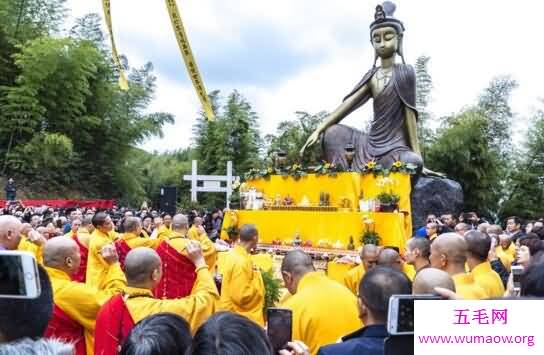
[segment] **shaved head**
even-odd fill
[[[466,261],[468,248],[466,240],[458,234],[454,233],[445,233],[435,239],[431,246],[431,266],[441,268],[432,262],[438,259],[434,258],[440,255],[445,255],[448,263],[464,268]]]
[[[399,271],[402,271],[402,266],[400,256],[398,252],[394,250],[389,248],[385,248],[379,253],[377,262],[377,266],[388,267],[395,269]]]
[[[378,247],[376,245],[372,244],[367,244],[363,246],[361,253],[361,257],[363,265],[366,271],[367,271],[376,266],[379,252],[380,251]]]
[[[153,249],[144,247],[139,247],[131,250],[127,255],[125,261],[125,272],[128,284],[130,285],[138,285],[144,283],[151,278],[152,273],[161,266],[161,260],[158,254]]]
[[[43,253],[44,265],[50,267],[63,269],[65,267],[66,259],[69,258],[79,259],[79,248],[75,241],[71,238],[65,237],[57,237],[48,240],[45,245]]]
[[[430,242],[427,238],[415,237],[417,238],[412,238],[408,240],[407,245],[409,250],[419,249],[421,257],[428,258],[430,255]]]
[[[0,243],[5,249],[12,250],[17,250],[21,237],[20,235],[22,227],[22,224],[16,217],[8,215],[2,215],[0,218]]]
[[[291,294],[295,294],[297,291],[299,282],[307,273],[315,271],[311,257],[303,251],[295,249],[287,253],[282,262],[281,271],[285,286]]]
[[[454,292],[456,291],[454,282],[450,275],[446,272],[438,269],[432,268],[423,269],[416,274],[413,285],[413,294],[431,294],[435,293],[434,288],[439,287],[445,288]]]
[[[468,251],[470,256],[481,262],[483,262],[487,260],[489,252],[491,245],[491,238],[486,234],[482,232],[478,231],[470,231],[465,235],[465,239],[467,243]]]
[[[281,272],[288,272],[296,276],[301,276],[309,272],[315,271],[311,257],[302,250],[293,250],[288,252],[283,260],[281,268]]]
[[[176,214],[172,219],[172,221],[171,226],[173,230],[180,230],[187,229],[188,227],[188,217],[182,214]]]

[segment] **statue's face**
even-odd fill
[[[372,43],[377,54],[381,58],[389,58],[393,56],[397,52],[399,43],[397,34],[396,30],[392,27],[383,27],[377,29],[373,31],[372,36]]]

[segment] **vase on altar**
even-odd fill
[[[396,203],[380,203],[379,207],[379,211],[382,212],[393,212],[398,209],[398,204]]]

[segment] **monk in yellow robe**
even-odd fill
[[[119,258],[122,267],[123,267],[126,256],[132,249],[139,247],[146,247],[156,249],[163,239],[161,238],[153,239],[141,237],[142,225],[140,218],[136,217],[126,217],[123,223],[124,232],[119,239],[114,242]]]
[[[472,274],[465,272],[465,264],[467,259],[468,247],[466,240],[458,234],[454,233],[445,233],[436,238],[431,245],[431,253],[430,257],[431,267],[437,268],[444,271],[448,272],[454,281],[457,295],[464,299],[485,299],[490,297],[485,290],[476,282]]]
[[[168,214],[164,214],[162,218],[162,223],[158,229],[157,238],[163,238],[170,237],[172,234],[172,217]]]
[[[128,286],[124,294],[113,298],[102,308],[96,320],[95,345],[95,354],[100,355],[117,354],[117,347],[121,344],[135,324],[146,317],[159,313],[168,312],[176,314],[187,320],[191,327],[191,331],[195,333],[198,327],[210,317],[215,310],[214,306],[219,296],[217,289],[203,257],[201,249],[197,242],[192,241],[186,244],[186,253],[197,269],[197,279],[190,295],[183,298],[164,300],[154,298],[151,290],[156,287],[162,275],[161,259],[155,251],[149,248],[136,248],[130,251],[125,260],[125,270]]]
[[[196,217],[194,218],[192,226],[188,230],[187,234],[190,238],[195,239],[200,235],[204,233],[206,233],[204,228],[203,225],[204,222],[202,217]]]
[[[370,270],[372,267],[376,266],[379,250],[377,246],[372,244],[368,244],[363,246],[360,257],[362,262],[356,267],[348,271],[344,279],[344,284],[347,288],[351,290],[354,295],[358,295],[358,290],[359,284],[366,270]]]
[[[365,325],[363,328],[350,333],[343,334],[339,342],[334,341],[320,348],[318,353],[319,355],[340,354],[383,354],[383,345],[385,340],[389,335],[386,326],[388,314],[389,298],[395,294],[411,294],[411,283],[407,276],[390,267],[380,267],[378,266],[366,272],[360,284],[359,291],[357,315]],[[336,320],[337,316],[332,313],[327,317],[334,323],[340,322],[340,318]],[[378,352],[377,348],[381,344],[382,350]],[[308,328],[314,328],[313,322]],[[323,291],[315,290],[316,293],[322,293]],[[397,354],[404,354],[400,350]],[[377,345],[368,345],[370,342]],[[315,349],[311,352],[315,354]]]
[[[103,248],[108,245],[113,245],[115,238],[113,231],[113,223],[110,216],[103,212],[98,212],[92,217],[92,222],[95,229],[91,236],[88,255],[86,278],[86,284],[94,288],[101,290],[105,288],[106,284],[106,276],[110,267],[101,254]]]
[[[501,234],[499,237],[499,245],[495,249],[496,255],[509,272],[511,270],[511,266],[515,259],[515,253],[516,253],[514,244],[509,236],[505,234]]]
[[[64,341],[74,343],[77,355],[93,354],[94,342],[95,319],[101,306],[113,295],[122,291],[126,285],[125,278],[120,268],[115,250],[109,245],[102,252],[103,259],[109,266],[104,277],[104,289],[100,291],[83,283],[72,281],[70,275],[78,271],[80,261],[79,248],[73,239],[65,237],[59,237],[50,239],[46,244],[44,250],[44,263],[52,285],[53,291],[54,310],[52,318],[49,323],[45,336],[52,338],[59,338]]]
[[[504,296],[505,289],[501,279],[497,272],[493,270],[489,261],[488,262],[488,257],[492,243],[491,238],[486,234],[476,231],[470,231],[464,236],[468,247],[467,260],[467,264],[477,284],[482,287],[490,298],[500,298]]]
[[[347,288],[324,275],[315,271],[311,257],[307,254],[300,250],[294,250],[287,253],[282,263],[281,269],[284,282],[286,287],[292,295],[281,307],[293,310],[293,338],[301,341],[308,345],[312,354],[316,354],[321,346],[337,342],[343,336],[358,330],[362,324],[358,316],[357,298]]]
[[[244,225],[240,228],[239,241],[235,247],[227,253],[223,262],[222,269],[222,275],[221,296],[219,305],[219,309],[223,311],[230,311],[239,314],[248,318],[260,325],[264,327],[264,315],[265,293],[264,283],[260,272],[254,265],[250,257],[250,252],[256,248],[258,241],[258,231],[254,225]]]

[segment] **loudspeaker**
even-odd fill
[[[164,186],[160,188],[160,209],[162,212],[166,212],[173,216],[176,214],[177,192],[177,187],[173,186]]]

